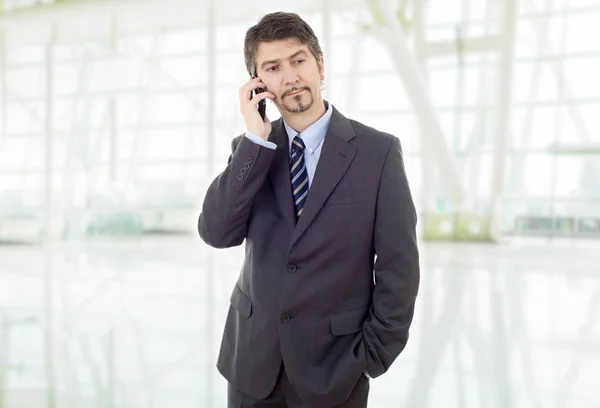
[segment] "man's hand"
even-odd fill
[[[274,95],[268,92],[265,92],[258,94],[252,98],[252,91],[258,88],[266,89],[266,85],[261,82],[260,78],[251,78],[248,82],[241,87],[239,92],[240,104],[240,110],[244,119],[247,131],[255,134],[266,141],[271,133],[271,122],[265,114],[265,120],[263,121],[258,110],[258,105],[259,101],[268,98],[274,99]]]

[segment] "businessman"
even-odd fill
[[[228,165],[208,188],[198,223],[199,236],[209,245],[221,249],[245,244],[245,260],[231,297],[217,367],[228,382],[228,407],[353,408],[366,407],[371,380],[385,373],[407,344],[419,283],[419,258],[416,237],[416,214],[404,169],[399,139],[347,118],[321,97],[325,63],[318,40],[310,26],[296,14],[279,12],[266,15],[246,33],[244,51],[248,74],[258,74],[239,89],[240,109],[247,131],[234,139]],[[256,105],[267,98],[279,109],[282,118],[273,122],[261,116]],[[268,91],[253,95],[259,87]]]

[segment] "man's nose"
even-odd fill
[[[283,77],[286,85],[291,85],[299,82],[299,77],[296,72],[293,68],[285,68],[283,73]]]

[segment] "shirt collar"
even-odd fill
[[[325,100],[325,104],[327,109],[324,115],[306,129],[300,135],[306,146],[306,153],[312,155],[316,150],[319,145],[324,139],[331,120],[333,109],[332,105]],[[289,149],[291,152],[291,148],[293,139],[298,133],[284,120],[285,128],[287,132],[289,143]]]

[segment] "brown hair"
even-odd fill
[[[323,53],[318,40],[311,27],[298,15],[294,13],[279,12],[275,12],[263,16],[258,23],[250,28],[246,33],[244,44],[244,55],[246,67],[249,73],[252,74],[256,71],[256,56],[260,43],[291,38],[295,38],[302,44],[307,45],[320,67],[320,59]]]

